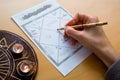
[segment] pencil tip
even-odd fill
[[[59,29],[56,30],[59,31]]]

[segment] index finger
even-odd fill
[[[78,19],[79,15],[78,13],[74,16],[76,17],[74,17],[64,26],[69,26],[76,25],[79,21],[79,17]]]

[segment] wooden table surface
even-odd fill
[[[38,72],[36,76],[36,80],[105,80],[104,78],[104,74],[107,69],[105,65],[93,54],[91,55],[71,72],[65,77],[60,74],[60,73],[45,57],[31,41],[16,24],[11,20],[11,16],[22,11],[40,3],[44,1],[45,0],[0,0],[0,28],[1,30],[5,30],[13,32],[19,35],[25,39],[31,44],[35,51],[36,51],[39,63],[39,67]],[[105,26],[104,29],[105,33],[115,49],[120,52],[120,0],[58,0],[58,2],[72,14],[75,15],[75,13],[80,12],[89,14],[94,15],[99,17],[100,21],[108,21],[109,25]]]

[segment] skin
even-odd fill
[[[73,18],[72,20],[71,20],[66,24],[64,37],[67,38],[67,37],[71,37],[71,44],[74,45],[78,43],[76,42],[78,42],[87,48],[94,52],[95,55],[102,60],[104,64],[108,67],[112,65],[113,63],[119,59],[118,54],[118,52],[116,52],[110,43],[105,34],[102,27],[100,26],[98,26],[90,28],[85,28],[80,30],[76,30],[69,26],[80,24],[90,23],[97,22],[99,21],[97,17],[85,14],[79,13],[77,13]]]

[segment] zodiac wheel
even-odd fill
[[[36,54],[34,50],[30,44],[25,40],[21,37],[13,33],[7,31],[1,30],[0,31],[0,80],[34,80],[34,79],[36,75],[38,66],[38,62]]]

